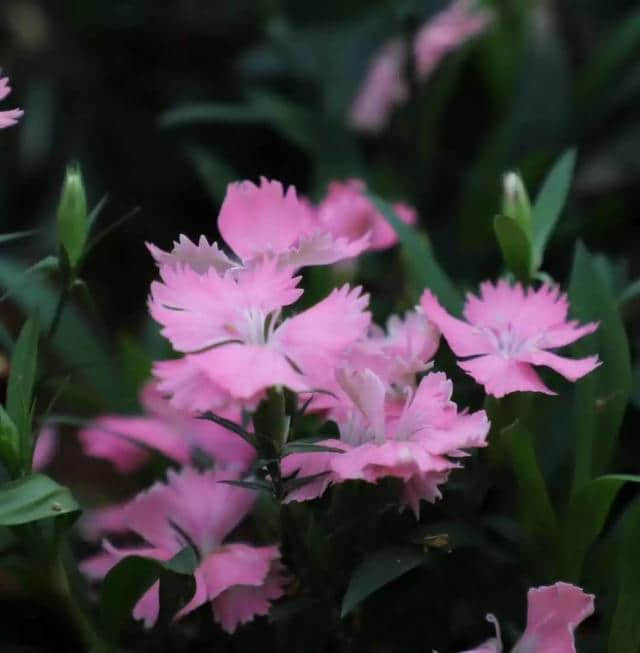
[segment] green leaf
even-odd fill
[[[509,452],[519,491],[519,501],[521,508],[522,520],[532,535],[548,540],[555,540],[557,533],[557,522],[555,513],[550,500],[545,480],[539,466],[532,434],[517,420],[501,431],[501,438]]]
[[[195,581],[192,574],[197,564],[197,557],[192,547],[185,547],[170,560],[166,562],[134,555],[123,559],[109,571],[103,582],[100,603],[100,620],[104,630],[112,641],[116,642],[125,623],[130,619],[133,608],[144,593],[159,580],[161,601],[160,612],[163,618],[173,617],[191,598],[195,591]]]
[[[56,516],[77,512],[80,508],[68,488],[61,486],[47,476],[40,474],[35,474],[3,484],[0,488],[0,526],[18,525]]]
[[[573,148],[566,151],[556,162],[546,177],[536,197],[533,209],[533,247],[535,270],[539,268],[542,262],[546,245],[566,203],[574,171],[577,150]]]
[[[399,219],[392,205],[373,194],[366,193],[370,200],[392,226],[396,232],[403,248],[403,256],[412,290],[413,299],[417,301],[423,290],[428,287],[432,290],[446,309],[454,313],[459,313],[462,307],[463,301],[462,296],[434,256],[431,244],[426,234],[417,231]]]
[[[521,224],[513,218],[503,215],[497,215],[494,219],[494,228],[503,256],[505,262],[510,271],[520,280],[525,283],[529,281],[532,270],[532,253],[530,240]]]
[[[11,370],[8,382],[6,408],[8,413],[16,427],[20,438],[20,452],[23,468],[29,469],[31,464],[32,448],[32,417],[33,395],[37,364],[39,329],[39,320],[34,314],[25,323],[17,340],[11,361]]]
[[[289,455],[295,453],[310,453],[315,452],[338,453],[344,453],[345,450],[334,447],[330,447],[311,442],[301,441],[293,441],[286,445],[283,450],[283,456]]]
[[[341,607],[341,617],[344,617],[369,596],[381,588],[419,566],[424,560],[424,553],[416,548],[405,547],[384,550],[376,552],[366,557],[354,571],[350,579]]]
[[[17,429],[13,421],[2,406],[0,404],[0,459],[6,466],[12,477],[18,476],[21,468],[20,441],[20,437]]]
[[[266,481],[263,481],[259,479],[253,480],[224,480],[218,481],[219,483],[226,484],[251,490],[258,491],[264,491],[271,492],[272,488],[271,484]]]
[[[34,229],[30,229],[11,233],[4,234],[0,234],[0,244],[27,237],[37,233],[38,230]]]
[[[21,291],[28,290],[27,285],[32,282],[31,275],[39,272],[50,273],[59,270],[61,266],[58,257],[48,256],[37,262],[25,270],[20,272],[17,277],[19,283],[15,283],[15,278],[2,284],[8,288],[0,298],[0,302],[12,295],[17,294]]]
[[[572,497],[562,524],[561,559],[561,574],[564,579],[571,582],[579,582],[581,575],[584,560],[590,548],[602,530],[613,503],[619,491],[626,482],[640,483],[640,476],[617,474],[612,474],[596,478],[589,481]]]
[[[201,418],[211,421],[219,425],[244,439],[249,444],[255,448],[256,446],[256,436],[245,429],[236,423],[226,418],[222,417],[210,412],[206,412]]]
[[[618,298],[618,305],[621,307],[627,303],[636,300],[640,295],[640,279],[637,280],[627,285],[621,293]]]
[[[607,649],[609,653],[626,653],[639,650],[640,646],[640,620],[638,616],[640,612],[640,557],[638,553],[638,544],[640,540],[640,503],[636,503],[626,514],[620,552],[618,556],[620,587],[612,622]]]
[[[284,492],[288,493],[305,486],[314,481],[325,476],[331,472],[328,471],[324,471],[322,472],[306,476],[298,476],[288,479],[283,485]]]
[[[571,348],[578,357],[598,353],[604,364],[575,384],[574,399],[575,462],[572,494],[593,477],[601,474],[606,470],[614,450],[627,403],[631,394],[632,376],[628,339],[612,292],[601,272],[596,260],[580,242],[575,251],[569,291],[571,315],[581,323],[599,321],[600,325],[595,333],[582,339]]]
[[[187,149],[186,153],[196,171],[201,182],[208,193],[213,203],[217,205],[221,203],[225,195],[228,184],[239,177],[227,162],[203,148],[194,146]]]

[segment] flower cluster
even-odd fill
[[[408,54],[404,43],[399,39],[392,39],[383,45],[373,59],[366,76],[350,110],[349,121],[352,126],[361,131],[375,133],[380,131],[386,124],[392,111],[408,99],[409,89],[405,71]],[[414,38],[412,46],[416,75],[419,81],[425,81],[433,72],[448,53],[459,47],[469,39],[485,30],[492,20],[492,14],[489,10],[473,8],[472,0],[454,0],[448,7],[428,20],[418,31]]]
[[[470,450],[486,446],[490,425],[484,411],[460,410],[452,400],[453,383],[441,372],[431,370],[442,333],[457,355],[477,357],[459,364],[497,397],[518,389],[550,393],[531,365],[549,365],[573,381],[597,366],[596,358],[572,361],[548,352],[592,332],[598,325],[567,322],[567,299],[546,284],[536,291],[502,281],[481,286],[481,298],[470,296],[464,313],[469,325],[448,315],[428,289],[419,305],[402,316],[391,316],[385,330],[372,323],[367,296],[360,287],[341,286],[310,308],[294,311],[302,295],[300,268],[330,264],[395,244],[395,235],[367,197],[362,181],[334,182],[317,207],[278,182],[262,179],[259,185],[247,182],[230,184],[216,225],[225,244],[209,243],[203,235],[197,244],[181,235],[170,252],[148,244],[160,274],[150,288],[149,311],[180,357],[154,363],[154,379],[141,393],[145,416],[102,416],[79,434],[86,455],[110,460],[120,473],[135,471],[156,451],[179,469],[126,503],[94,511],[82,523],[87,538],[106,536],[102,552],[84,562],[84,571],[97,580],[122,558],[133,553],[167,561],[189,545],[198,553],[195,597],[176,615],[176,619],[209,601],[216,621],[230,633],[240,624],[268,612],[271,602],[283,595],[288,577],[276,543],[257,544],[237,539],[237,527],[249,514],[255,497],[251,482],[285,482],[276,498],[285,502],[314,500],[334,484],[356,480],[372,483],[391,477],[401,480],[403,501],[418,518],[421,500],[435,501],[453,469],[459,468]],[[297,436],[286,429],[282,440],[271,444],[269,464],[256,442],[270,433],[253,433],[246,419],[282,388],[305,399],[305,408],[337,426],[338,435],[286,449]],[[150,627],[158,618],[159,594],[157,583],[138,601],[133,615]],[[394,208],[408,224],[416,220],[415,211],[400,203]],[[258,468],[265,472],[259,479],[252,478]]]

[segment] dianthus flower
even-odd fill
[[[576,627],[594,612],[594,596],[586,593],[580,588],[564,582],[559,582],[551,586],[532,588],[528,591],[528,608],[526,629],[510,653],[576,653],[574,632]],[[492,615],[488,615],[488,619],[496,625],[496,637],[486,641],[478,647],[461,653],[502,653],[503,649],[498,623]]]
[[[141,403],[148,413],[143,416],[108,415],[97,418],[86,428],[81,430],[78,435],[85,454],[110,461],[118,471],[124,473],[136,470],[147,461],[154,450],[179,464],[188,464],[200,454],[209,457],[220,467],[245,471],[254,456],[254,450],[249,444],[213,422],[196,418],[171,406],[159,393],[154,384],[147,384],[141,395]],[[240,408],[231,406],[225,411],[223,416],[236,420],[240,419]]]
[[[348,399],[344,405],[334,411],[341,438],[322,441],[323,446],[339,449],[343,453],[319,452],[290,455],[283,460],[284,474],[298,473],[303,476],[326,472],[323,476],[290,494],[288,500],[307,500],[321,495],[330,484],[351,480],[362,480],[374,483],[385,477],[395,477],[404,480],[405,501],[418,516],[420,499],[433,501],[441,496],[439,486],[446,481],[451,470],[460,466],[454,459],[464,456],[466,449],[485,446],[489,423],[483,410],[471,414],[459,413],[455,404],[451,401],[452,383],[441,373],[429,373],[420,382],[417,388],[406,400],[401,410],[387,403],[387,388],[381,379],[371,370],[340,369],[337,373],[339,383]]]
[[[82,568],[89,577],[99,578],[121,559],[129,555],[139,555],[165,561],[169,560],[187,546],[194,545],[200,562],[194,573],[196,588],[193,598],[175,617],[179,618],[210,601],[215,619],[230,634],[241,624],[268,613],[271,602],[284,594],[285,575],[277,546],[255,546],[239,542],[226,542],[227,536],[244,518],[251,508],[254,498],[252,491],[219,482],[236,478],[234,474],[215,471],[200,472],[185,467],[180,473],[169,471],[167,484],[157,483],[129,504],[124,517],[129,529],[144,540],[144,545],[128,548],[117,548],[105,541],[105,553],[85,561]],[[133,617],[143,621],[147,628],[156,622],[159,612],[159,585],[157,581],[139,600],[133,610]]]
[[[421,299],[421,305],[426,315],[440,330],[456,356],[466,358],[458,362],[459,366],[484,387],[487,394],[499,397],[518,391],[529,391],[554,394],[542,381],[532,366],[540,365],[549,367],[571,381],[576,381],[600,365],[597,355],[574,360],[560,356],[548,350],[567,345],[595,331],[599,324],[591,323],[581,326],[575,321],[567,321],[569,305],[566,296],[556,287],[545,284],[538,289],[524,288],[518,283],[513,286],[503,279],[494,285],[490,282],[481,283],[479,298],[469,293],[463,311],[466,322],[454,318],[444,310],[430,291],[426,290]]]
[[[369,67],[364,80],[350,109],[349,122],[355,128],[364,132],[377,133],[386,125],[393,110],[399,105],[404,103],[408,97],[408,85],[405,78],[404,69],[406,58],[404,45],[400,39],[393,39],[385,44],[375,55]]]
[[[373,251],[387,249],[399,241],[393,228],[365,195],[366,185],[361,179],[351,179],[344,182],[333,181],[329,186],[327,195],[318,207],[318,221],[335,237],[358,241],[370,233],[369,250]],[[395,203],[393,207],[399,218],[408,224],[416,223],[416,213],[414,209],[402,203]]]
[[[427,79],[448,53],[459,47],[470,38],[484,31],[491,22],[493,17],[492,13],[485,9],[474,10],[472,0],[455,0],[448,7],[426,22],[416,34],[413,45],[417,76],[421,80]]]
[[[22,116],[24,112],[20,109],[13,109],[4,111],[0,111],[0,129],[15,125]],[[9,83],[8,77],[2,77],[0,80],[0,101],[6,98],[10,94],[12,89]]]
[[[310,390],[305,371],[319,365],[332,366],[343,351],[365,333],[371,317],[365,309],[369,299],[357,288],[342,287],[314,306],[281,322],[280,317],[283,308],[294,303],[302,293],[289,267],[282,267],[274,259],[261,259],[240,270],[229,270],[221,275],[211,268],[203,275],[184,265],[163,265],[160,270],[162,281],[152,283],[149,305],[152,316],[162,325],[162,334],[169,339],[175,350],[186,354],[187,362],[182,364],[186,383],[192,387],[194,371],[204,375],[209,385],[220,391],[212,396],[216,402],[225,394],[235,400],[252,401],[271,386],[282,385],[294,391]],[[198,406],[190,406],[192,410],[203,409],[199,400]],[[166,376],[163,380],[163,389],[168,389]]]

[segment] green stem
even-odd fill
[[[50,340],[53,338],[58,327],[67,301],[69,297],[70,291],[69,284],[65,283],[58,298],[53,317],[48,332],[48,339]]]

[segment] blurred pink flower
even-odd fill
[[[37,438],[33,458],[33,469],[36,471],[41,471],[49,465],[55,456],[58,444],[58,434],[55,428],[51,426],[45,426],[40,431]]]
[[[121,559],[129,555],[138,555],[167,561],[188,545],[194,545],[200,558],[195,572],[196,590],[192,599],[175,617],[180,617],[211,601],[214,619],[228,632],[234,632],[238,625],[252,620],[255,616],[268,614],[272,601],[284,594],[285,575],[277,545],[259,547],[237,542],[226,542],[227,537],[249,512],[256,495],[251,491],[219,482],[238,478],[234,474],[215,471],[201,473],[185,467],[180,473],[169,471],[167,484],[157,483],[128,504],[124,517],[129,529],[144,539],[146,543],[136,548],[119,549],[105,541],[105,551],[85,561],[81,567],[90,578],[100,578]],[[159,586],[157,582],[139,599],[132,614],[150,628],[157,620],[159,611]]]
[[[370,233],[370,241],[367,249],[372,251],[387,249],[399,241],[393,228],[365,195],[366,185],[361,179],[351,179],[344,182],[333,181],[329,186],[327,195],[318,206],[318,219],[321,225],[329,231],[335,238],[344,238],[354,241],[358,241]],[[415,224],[417,216],[414,209],[404,204],[398,203],[393,206],[399,218],[408,224]]]
[[[408,87],[404,70],[406,59],[405,47],[401,39],[395,39],[386,43],[375,55],[366,74],[365,78],[351,107],[349,115],[349,122],[355,128],[364,132],[376,133],[382,130],[387,123],[392,112],[397,106],[405,102],[408,97]]]
[[[159,393],[154,385],[148,383],[141,395],[141,403],[149,415],[139,416],[111,415],[99,417],[77,434],[86,455],[111,461],[118,471],[124,473],[136,470],[148,460],[152,451],[156,451],[168,458],[182,464],[189,464],[194,456],[199,451],[210,457],[223,469],[246,470],[254,457],[254,449],[243,440],[222,427],[210,421],[195,418],[171,406]],[[225,417],[236,420],[240,419],[240,406],[223,411]]]
[[[244,263],[267,256],[276,257],[281,264],[298,268],[310,265],[322,265],[357,256],[368,246],[369,235],[365,233],[337,238],[318,222],[315,210],[307,201],[298,198],[294,187],[290,186],[285,190],[280,182],[267,180],[263,176],[258,187],[250,181],[236,182],[229,185],[218,219],[218,228],[224,240]]]
[[[206,376],[210,384],[237,400],[252,401],[271,386],[282,385],[296,391],[310,390],[304,371],[317,364],[333,366],[344,348],[364,335],[371,317],[366,310],[368,299],[359,288],[351,289],[346,286],[335,290],[317,305],[279,323],[281,309],[295,302],[303,292],[297,286],[300,277],[293,277],[290,267],[280,267],[275,260],[263,259],[244,269],[220,275],[212,269],[201,275],[186,267],[163,266],[160,271],[162,281],[152,283],[150,305],[151,315],[162,325],[162,334],[169,339],[175,349],[187,354],[188,365],[186,379],[189,384],[193,383],[192,372],[197,369]],[[162,387],[167,388],[166,378]]]
[[[416,34],[413,46],[417,75],[420,80],[424,80],[431,75],[433,71],[447,54],[459,47],[470,38],[484,31],[494,18],[492,12],[486,9],[474,9],[474,0],[455,0],[448,7],[426,22]]]
[[[405,484],[405,501],[418,516],[420,499],[432,501],[440,497],[439,486],[447,480],[450,471],[460,465],[452,460],[464,456],[466,449],[485,446],[489,423],[483,410],[470,414],[458,413],[456,405],[451,401],[452,383],[441,373],[430,373],[423,378],[415,391],[409,395],[399,413],[393,406],[388,411],[387,388],[382,380],[370,370],[359,371],[341,368],[337,373],[339,383],[348,401],[335,418],[340,432],[340,440],[323,441],[324,446],[341,449],[344,453],[328,453],[320,452],[297,454],[286,457],[283,462],[283,473],[304,476],[325,472],[324,476],[290,494],[287,500],[305,500],[320,496],[329,484],[352,479],[375,483],[382,478],[391,476],[401,478]]]
[[[528,591],[528,609],[526,629],[512,650],[512,653],[576,653],[574,631],[578,625],[594,612],[594,595],[587,594],[580,588],[568,583],[559,582],[551,586],[532,588]],[[493,615],[488,615],[488,619],[496,624],[497,637],[489,640],[476,648],[461,653],[502,653],[503,649],[498,625]]]
[[[487,394],[502,397],[515,391],[532,391],[555,395],[541,380],[533,366],[548,366],[571,381],[576,381],[600,365],[597,355],[575,360],[563,357],[547,350],[567,345],[595,331],[599,324],[591,323],[581,326],[575,321],[567,321],[569,305],[566,295],[560,293],[558,288],[545,284],[536,290],[530,287],[525,290],[518,282],[513,286],[501,279],[495,286],[490,282],[481,283],[479,298],[469,293],[463,312],[466,322],[454,318],[445,311],[430,290],[425,290],[420,302],[425,314],[440,330],[455,354],[466,359],[458,362],[459,366],[484,387]]]
[[[20,109],[11,109],[13,110],[0,111],[0,129],[15,125],[22,116],[24,112]],[[6,98],[10,94],[12,89],[9,83],[8,77],[2,77],[0,80],[0,101]]]

